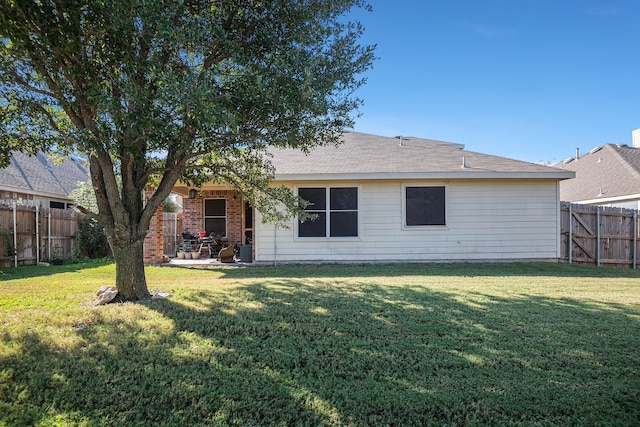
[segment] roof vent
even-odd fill
[[[598,147],[594,147],[590,152],[589,150],[589,154],[593,154],[601,150],[602,148],[602,146],[596,146]]]
[[[629,146],[626,144],[615,144],[616,146],[620,148],[625,148]]]
[[[575,159],[574,157],[570,157],[562,161],[563,165],[566,164],[570,163],[571,162]]]
[[[403,136],[395,136],[395,138],[400,140],[399,146],[403,146],[403,141],[407,141],[411,139]]]

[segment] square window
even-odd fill
[[[332,211],[339,210],[357,210],[357,188],[352,187],[348,188],[330,188],[330,208]]]
[[[326,209],[326,188],[300,188],[297,195],[309,203],[305,210],[309,211],[324,210]]]
[[[299,188],[297,195],[310,203],[304,210],[312,215],[316,216],[315,220],[298,221],[298,237],[358,237],[358,187],[337,187],[327,188],[319,187],[317,188]]]
[[[445,225],[445,187],[441,186],[437,187],[406,187],[405,192],[405,200],[406,226],[413,226]]]
[[[205,218],[205,230],[208,236],[212,234],[215,236],[219,236],[222,237],[226,236],[226,218]]]
[[[346,211],[348,212],[331,212],[330,217],[330,237],[337,237],[358,236],[358,217],[356,212]]]
[[[313,213],[317,217],[314,219],[310,219],[303,222],[299,221],[298,227],[299,237],[326,237],[326,212]]]
[[[226,199],[206,199],[204,202],[204,213],[205,217],[218,216],[226,216]]]

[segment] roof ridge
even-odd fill
[[[512,176],[568,179],[575,176],[575,172],[562,170],[548,166],[501,156],[464,150],[464,144],[451,143],[423,138],[399,138],[366,134],[358,132],[344,133],[343,143],[332,148],[323,146],[315,148],[305,155],[294,149],[269,150],[273,153],[272,163],[278,177],[300,177],[304,176],[363,177],[367,179],[402,179],[399,177],[430,178],[437,176],[448,176],[456,178],[466,178],[478,173],[488,177],[507,177]]]
[[[11,161],[21,175],[24,180],[24,181],[30,190],[34,190],[34,188],[23,168],[19,161],[12,155],[11,157]]]
[[[606,144],[610,145],[614,153],[618,158],[626,169],[628,170],[640,180],[640,172],[633,163],[628,160],[626,156],[622,155],[621,150],[625,148],[630,148],[628,147],[621,147],[615,144]]]
[[[491,157],[508,161],[510,161],[527,165],[532,165],[539,166],[544,168],[557,170],[563,171],[566,170],[556,165],[543,164],[525,160],[512,158],[501,155],[495,154],[482,153],[477,151],[472,151],[464,149],[465,153]]]

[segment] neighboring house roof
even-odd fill
[[[640,149],[622,145],[609,144],[601,147],[597,147],[577,159],[569,159],[558,165],[566,170],[576,171],[576,178],[572,180],[561,182],[560,187],[560,196],[563,201],[595,203],[609,203],[617,200],[640,199]]]
[[[88,181],[88,172],[81,161],[70,157],[64,159],[63,163],[55,164],[47,154],[41,152],[33,156],[18,152],[14,152],[9,166],[0,170],[0,189],[29,194],[66,199],[76,186],[78,181]]]
[[[413,179],[486,178],[535,178],[566,179],[574,177],[574,172],[501,157],[466,151],[461,144],[411,137],[396,138],[372,135],[349,131],[345,131],[343,138],[344,142],[337,146],[325,146],[312,149],[308,155],[299,150],[290,149],[282,150],[271,150],[273,157],[272,162],[276,172],[276,180],[355,179]]]

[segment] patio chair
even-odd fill
[[[235,261],[234,258],[234,246],[228,246],[219,251],[219,256],[220,262],[225,263],[232,263]]]

